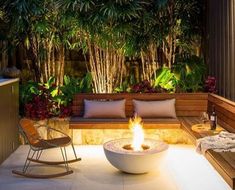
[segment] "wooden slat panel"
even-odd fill
[[[231,119],[221,112],[217,111],[216,111],[218,119],[219,119],[223,121],[229,125],[231,126],[235,126],[235,120]]]
[[[229,111],[235,114],[235,102],[233,102],[220,96],[214,94],[210,94],[208,97],[208,101],[221,107],[228,111]]]
[[[223,128],[230,132],[235,133],[235,128],[232,127],[228,124],[222,120],[218,119],[218,124],[221,126],[223,126]]]
[[[19,145],[19,133],[17,125],[18,124],[19,112],[18,114],[19,108],[18,103],[19,95],[18,84],[18,80],[17,82],[11,83],[1,86],[0,87],[0,165]]]
[[[81,94],[76,94],[74,100],[79,102],[82,99],[91,99],[95,100],[106,99],[129,99],[137,99],[142,100],[140,99],[147,100],[157,100],[174,98],[178,99],[187,100],[207,100],[208,95],[205,93],[175,93],[171,94],[165,93],[133,93],[107,94],[88,94],[85,93]]]
[[[225,129],[231,132],[235,132],[235,103],[220,96],[213,94],[209,94],[208,99],[208,111],[211,112],[212,105],[216,106],[215,107],[216,112],[218,116],[218,123],[222,125]]]

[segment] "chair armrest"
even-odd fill
[[[68,135],[61,131],[54,128],[52,128],[47,125],[41,125],[37,128],[39,128],[43,127],[49,130],[50,131],[54,131],[61,134],[66,137],[70,137]]]

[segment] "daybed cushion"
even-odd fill
[[[126,117],[125,112],[125,99],[121,100],[109,101],[100,101],[88,100],[84,100],[84,118],[124,118]]]
[[[167,99],[169,100],[155,101],[149,101],[133,100],[134,109],[134,113],[141,117],[146,118],[176,118],[175,103],[175,99]]]

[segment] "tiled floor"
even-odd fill
[[[101,146],[77,146],[76,150],[82,158],[82,161],[71,165],[74,170],[74,174],[60,178],[50,179],[30,179],[12,175],[10,170],[20,168],[23,164],[28,148],[27,146],[22,146],[5,161],[0,168],[0,190],[81,190],[160,190],[229,190],[230,188],[208,162],[204,157],[196,153],[193,146],[175,145],[170,146],[165,162],[158,168],[153,169],[153,171],[147,174],[141,175],[131,175],[120,172],[113,168],[106,159]],[[58,160],[60,157],[59,151],[53,150],[48,150],[47,154],[48,158]],[[55,168],[48,167],[32,168],[32,171],[42,172],[55,170]],[[42,155],[45,156],[46,152]]]

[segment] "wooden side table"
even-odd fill
[[[220,132],[225,130],[225,129],[221,127],[221,126],[217,124],[217,126],[215,130],[211,130],[210,124],[208,123],[204,124],[198,124],[192,125],[191,130],[199,134],[200,134],[201,137],[216,135],[216,134],[220,133]]]

